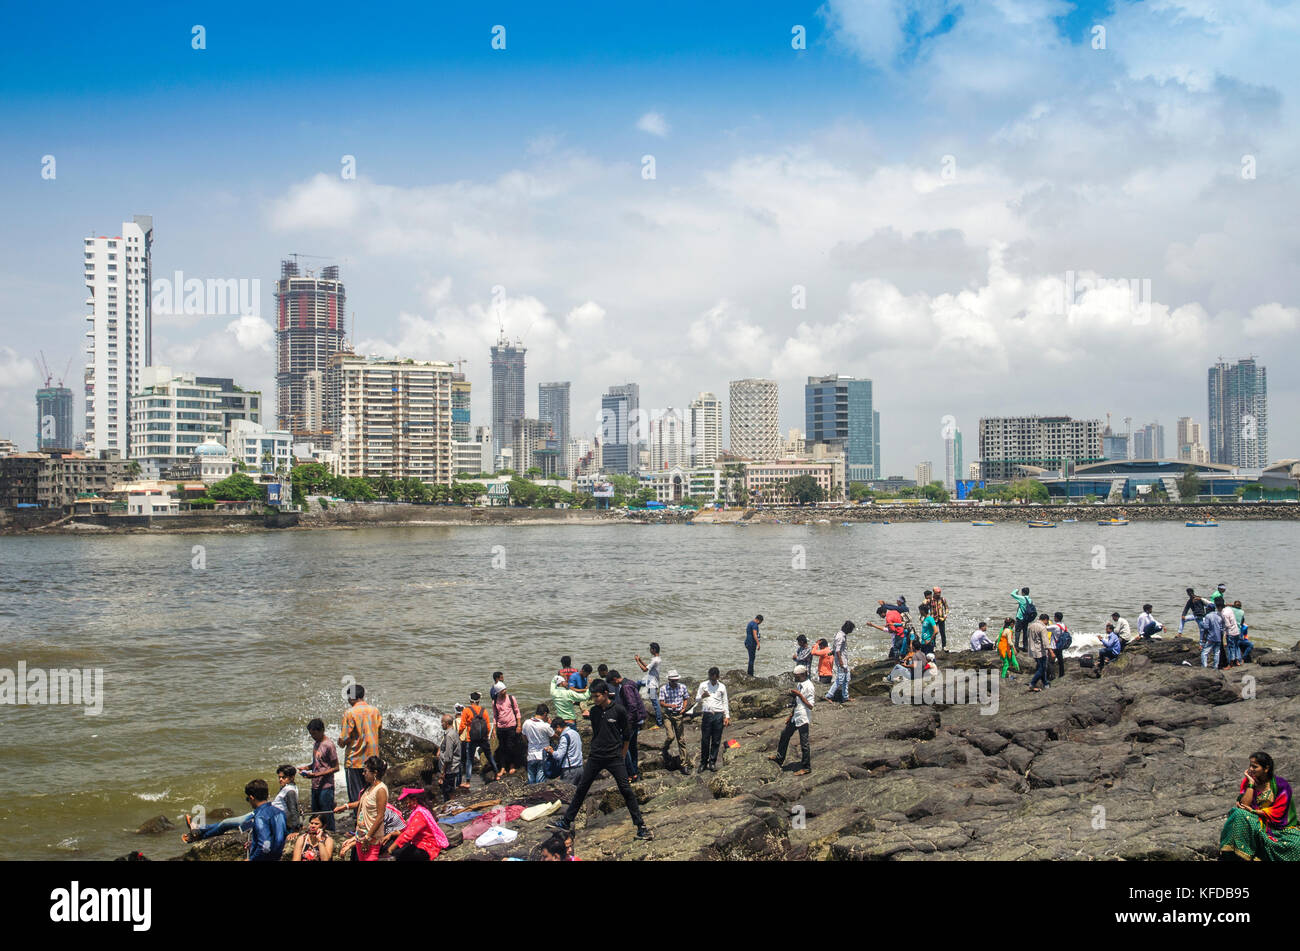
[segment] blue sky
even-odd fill
[[[824,4],[484,5],[466,9],[421,4],[381,13],[329,2],[290,10],[243,3],[158,11],[72,5],[7,11],[0,38],[0,205],[6,209],[0,300],[0,434],[28,443],[37,348],[59,371],[84,344],[79,241],[143,212],[155,216],[155,274],[261,279],[265,315],[279,259],[294,250],[339,258],[362,346],[424,358],[470,357],[477,421],[486,421],[487,341],[496,327],[489,289],[505,285],[512,333],[529,333],[529,381],[574,379],[575,418],[608,384],[637,379],[649,406],[677,405],[742,375],[781,379],[783,427],[801,426],[801,379],[809,373],[847,372],[876,378],[887,469],[902,472],[941,453],[937,420],[952,412],[954,387],[971,414],[1036,411],[1158,419],[1205,415],[1204,368],[1213,357],[1259,353],[1272,361],[1274,455],[1300,455],[1300,430],[1280,409],[1295,393],[1295,239],[1279,210],[1295,200],[1294,4],[1179,2],[832,0]],[[154,360],[202,372],[245,374],[271,396],[273,347],[263,326],[214,318],[157,321]],[[1061,325],[1036,320],[1029,291],[1070,271],[1151,280],[1157,320],[1134,325],[1099,295]],[[1028,347],[1054,370],[1053,398],[1002,375]],[[1244,153],[1258,154],[1261,174],[1245,186],[1235,174]],[[808,310],[791,312],[790,287],[808,287]],[[339,180],[341,156],[356,156],[357,181]],[[807,28],[807,50],[791,50],[792,25]],[[1107,49],[1090,49],[1091,28],[1106,25]],[[56,181],[39,177],[45,154],[58,159]],[[950,383],[917,389],[914,368]],[[192,25],[206,27],[206,50],[191,49]],[[641,178],[642,155],[655,155],[657,179]],[[493,25],[506,26],[506,50],[491,49]],[[955,179],[939,177],[944,156],[954,157]],[[1133,360],[1156,364],[1146,375],[1131,372]]]

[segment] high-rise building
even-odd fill
[[[979,481],[982,477],[982,467],[980,461],[976,460],[968,463],[967,479],[971,481]]]
[[[688,425],[682,412],[669,406],[650,421],[650,443],[651,455],[650,468],[656,471],[678,467],[689,468],[691,451],[688,439]]]
[[[56,387],[49,386],[36,390],[37,418],[36,445],[38,450],[53,448],[68,449],[74,448],[73,415],[73,391],[69,388],[61,385]]]
[[[877,467],[875,456],[876,441],[873,431],[877,417],[873,409],[872,381],[844,375],[830,375],[819,377],[809,376],[805,389],[805,437],[808,444],[839,442],[843,447],[848,480],[866,482],[875,478]]]
[[[335,449],[341,456],[341,474],[347,477],[371,477],[414,478],[426,483],[451,485],[454,461],[451,433],[451,404],[452,364],[443,362],[369,359],[340,354],[331,361],[327,389],[339,394]]]
[[[1163,427],[1158,421],[1147,424],[1133,433],[1132,439],[1133,449],[1133,458],[1138,459],[1164,459],[1164,432]]]
[[[722,448],[722,401],[712,392],[701,392],[689,405],[690,466],[703,467],[712,466],[721,454]]]
[[[730,381],[730,453],[736,456],[755,461],[770,461],[780,456],[780,441],[778,421],[778,385],[776,381],[763,379],[744,379]],[[812,434],[806,435],[810,441]]]
[[[548,425],[537,419],[523,417],[512,424],[512,468],[520,475],[526,475],[528,470],[535,467],[543,469],[543,475],[547,475],[538,458],[538,448],[543,448],[549,429]]]
[[[1007,480],[1017,478],[1019,465],[1059,470],[1066,465],[1074,466],[1102,461],[1102,422],[1098,420],[1077,420],[1066,416],[982,417],[979,422],[979,456],[982,461],[982,477],[988,480]]]
[[[601,441],[603,470],[610,474],[630,474],[638,471],[640,443],[646,434],[642,433],[640,424],[639,385],[634,383],[610,386],[608,393],[602,397],[602,424]]]
[[[1208,449],[1203,442],[1202,427],[1200,423],[1196,422],[1190,417],[1180,417],[1177,423],[1177,456],[1179,460],[1197,463],[1205,463],[1210,461]]]
[[[165,366],[149,366],[140,371],[141,392],[130,399],[128,455],[140,465],[143,477],[151,479],[161,478],[163,470],[189,463],[200,445],[210,439],[220,441],[227,437],[223,422],[222,387],[218,384],[201,382],[193,373],[176,372]]]
[[[451,387],[452,433],[454,442],[470,442],[471,413],[471,384],[465,377],[463,373],[458,372],[453,375]]]
[[[232,378],[196,376],[195,383],[201,386],[217,387],[222,417],[223,443],[230,449],[229,436],[232,431],[234,421],[241,420],[260,425],[262,421],[262,391],[248,391],[238,386]]]
[[[570,436],[570,382],[539,383],[539,405],[538,418],[541,422],[549,424],[553,437],[561,448],[566,447]]]
[[[85,392],[85,443],[88,456],[107,451],[127,457],[130,398],[140,392],[140,373],[152,363],[151,274],[152,216],[136,215],[132,222],[123,223],[121,236],[87,237],[83,244],[85,284],[90,295],[85,302],[92,310],[85,318],[91,322],[84,378]]]
[[[324,267],[318,276],[310,270],[301,275],[296,260],[282,260],[280,278],[276,283],[277,403],[279,426],[296,437],[322,443],[328,438],[325,433],[314,431],[308,425],[318,414],[312,400],[320,403],[319,416],[328,419],[337,415],[336,409],[328,405],[331,395],[315,388],[316,378],[309,382],[308,376],[316,371],[326,373],[332,357],[345,350],[345,316],[346,294],[337,266]]]
[[[962,478],[963,466],[962,434],[959,428],[954,430],[952,435],[945,438],[945,475],[944,486],[950,493],[956,491],[956,481]]]
[[[922,487],[928,485],[933,479],[933,468],[931,462],[927,461],[919,463],[915,466],[915,479],[917,487]]]
[[[1209,446],[1210,461],[1250,469],[1265,467],[1269,461],[1266,369],[1252,357],[1230,364],[1220,360],[1208,372]]]
[[[1104,460],[1124,460],[1129,458],[1129,434],[1113,434],[1108,426],[1103,432],[1102,439],[1102,455]]]
[[[491,349],[492,405],[492,429],[494,468],[500,468],[502,449],[511,447],[516,421],[525,418],[525,386],[526,350],[521,341],[511,344],[502,329],[497,342]]]

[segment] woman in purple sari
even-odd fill
[[[1291,787],[1286,780],[1276,776],[1271,755],[1258,751],[1250,756],[1249,765],[1243,777],[1237,799],[1221,831],[1220,860],[1300,861],[1300,827]]]

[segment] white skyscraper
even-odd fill
[[[915,466],[915,480],[918,487],[922,487],[928,485],[932,480],[933,467],[931,462],[927,461],[919,463]]]
[[[650,421],[650,446],[651,456],[650,467],[654,470],[668,469],[677,466],[690,467],[690,447],[687,437],[687,424],[679,410],[668,406]]]
[[[714,464],[721,453],[722,447],[722,410],[720,398],[710,392],[701,392],[689,405],[690,454],[690,465],[697,467],[706,467]]]
[[[141,215],[122,225],[121,235],[85,238],[83,247],[85,284],[89,293],[85,302],[90,309],[85,374],[85,444],[88,455],[109,450],[128,457],[130,397],[141,392],[141,371],[152,363],[151,340],[151,247],[153,236],[153,217]]]
[[[745,379],[730,381],[730,446],[732,454],[756,461],[773,461],[780,455],[780,440],[778,424],[778,384],[775,380]]]

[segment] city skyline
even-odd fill
[[[584,27],[590,11],[517,11],[509,50],[494,54],[477,16],[450,10],[418,45],[367,25],[337,75],[296,79],[306,53],[283,45],[286,25],[244,34],[215,18],[201,53],[137,11],[88,13],[96,43],[70,39],[25,10],[15,14],[26,43],[11,59],[6,134],[23,145],[0,158],[0,200],[25,224],[5,235],[6,281],[0,281],[0,435],[27,446],[39,348],[56,363],[84,352],[84,322],[73,315],[85,293],[71,255],[85,235],[114,235],[133,212],[148,212],[157,222],[153,274],[261,282],[251,313],[154,315],[154,363],[246,380],[269,396],[274,389],[274,262],[294,252],[336,262],[348,280],[347,322],[358,352],[452,361],[468,356],[476,422],[485,421],[490,370],[484,357],[501,323],[523,341],[542,377],[571,379],[574,433],[588,431],[610,381],[641,378],[644,406],[683,406],[690,393],[725,393],[731,379],[778,381],[781,432],[803,418],[802,381],[829,370],[870,378],[880,388],[885,470],[937,457],[944,416],[973,433],[976,416],[1059,408],[1081,418],[1205,416],[1204,372],[1217,359],[1263,353],[1274,367],[1274,407],[1296,405],[1299,312],[1290,275],[1298,242],[1284,209],[1295,206],[1296,80],[1281,39],[1292,24],[1286,12],[1248,2],[1213,15],[1176,3],[1008,9],[974,2],[933,20],[928,14],[873,16],[841,0],[778,12],[722,3],[706,11],[668,5],[653,16],[619,11],[616,36]],[[174,136],[143,150],[120,132],[124,121],[168,123],[258,73],[258,97],[213,113],[228,146],[218,154],[197,137]],[[169,87],[114,70],[107,50],[116,42],[155,52]],[[1270,457],[1300,455],[1300,419],[1274,412]],[[427,89],[433,55],[438,89],[416,119],[400,114],[412,98],[373,95],[395,79],[401,90]],[[330,122],[308,112],[286,129],[282,103],[306,95],[331,102]],[[480,108],[471,116],[446,104],[453,89],[474,89]],[[1052,408],[1037,390],[1030,364],[1052,377]],[[790,48],[791,18],[807,28],[807,48]],[[686,32],[667,27],[677,9],[698,27]],[[1093,49],[1094,23],[1108,29],[1106,50]],[[663,69],[667,51],[694,73]],[[986,74],[988,82],[973,89],[958,74]]]

